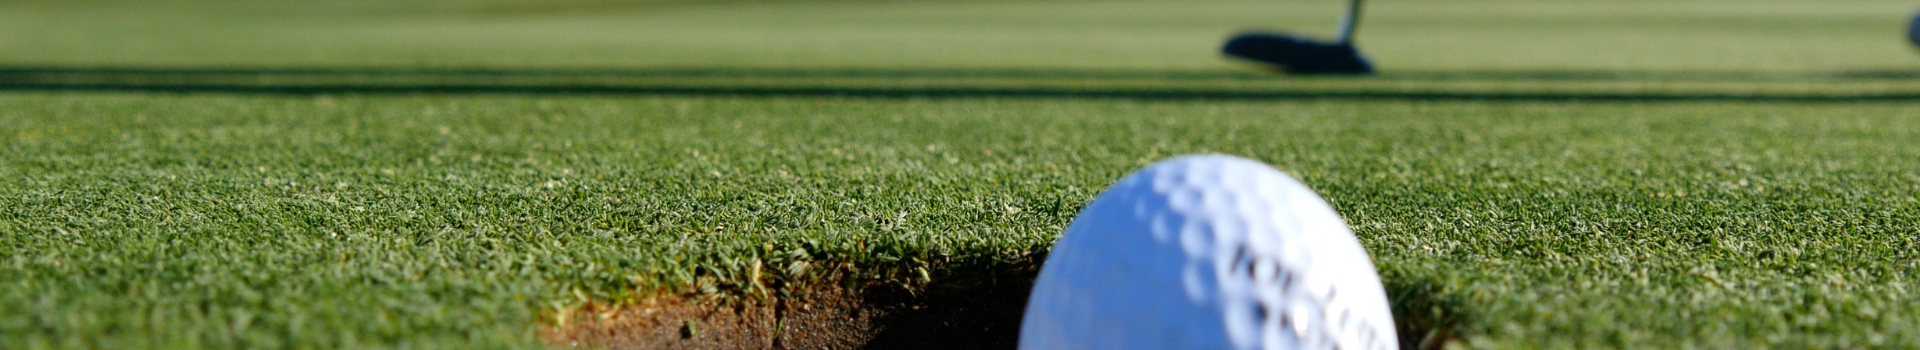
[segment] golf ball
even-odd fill
[[[1228,156],[1202,155],[1166,160],[1129,175],[1099,195],[1073,220],[1048,256],[1032,292],[1020,330],[1020,349],[1394,349],[1398,348],[1389,304],[1371,260],[1341,218],[1313,191],[1292,178],[1257,161]]]

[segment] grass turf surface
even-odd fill
[[[782,271],[796,262],[851,261],[902,282],[1030,265],[1083,203],[1116,178],[1154,160],[1200,151],[1260,158],[1303,179],[1345,215],[1405,305],[1430,307],[1397,313],[1445,320],[1475,347],[1920,346],[1913,290],[1920,161],[1917,60],[1898,35],[1907,3],[1877,2],[1841,7],[1787,2],[1375,3],[1361,43],[1387,73],[1374,79],[1278,78],[1237,71],[1211,54],[1218,41],[1243,24],[1288,23],[1289,28],[1331,28],[1338,2],[821,2],[570,2],[555,6],[497,1],[411,5],[8,3],[0,14],[0,141],[0,348],[527,348],[545,316],[586,299],[615,300],[659,290],[741,289],[754,261]]]

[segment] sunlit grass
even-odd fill
[[[373,12],[366,4],[230,6],[179,18],[173,5],[8,3],[1,20],[0,81],[0,348],[532,348],[545,316],[585,300],[615,301],[656,292],[752,292],[755,265],[770,278],[801,278],[829,262],[856,265],[868,279],[909,283],[1034,266],[1079,207],[1120,176],[1151,162],[1189,153],[1228,153],[1262,160],[1293,174],[1328,198],[1353,226],[1401,302],[1400,316],[1440,317],[1471,345],[1497,348],[1592,347],[1911,347],[1920,344],[1920,304],[1912,287],[1920,236],[1920,123],[1913,55],[1878,24],[1907,5],[1887,2],[1845,8],[1787,3],[1378,4],[1362,42],[1388,72],[1372,78],[1280,78],[1236,69],[1210,51],[1232,28],[1269,22],[1245,3],[1041,2],[690,3],[540,5],[498,1],[475,4],[430,3]],[[1331,6],[1304,3],[1271,21],[1331,25]],[[1817,35],[1819,51],[1784,49]]]

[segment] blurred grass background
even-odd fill
[[[1344,7],[1341,1],[829,1],[567,0],[550,2],[505,0],[392,2],[194,1],[13,1],[0,4],[0,65],[88,65],[291,66],[544,67],[999,68],[1222,69],[1216,53],[1218,43],[1235,29],[1260,27],[1330,35]],[[1913,49],[1898,39],[1915,4],[1899,1],[1849,1],[1843,5],[1798,1],[1417,1],[1371,1],[1360,37],[1364,49],[1387,71],[1460,70],[1849,70],[1914,69]]]

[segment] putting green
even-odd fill
[[[23,1],[0,3],[0,316],[0,348],[538,348],[536,330],[585,301],[616,302],[667,291],[751,296],[758,265],[773,279],[806,277],[801,263],[850,262],[867,278],[908,285],[1030,269],[1079,207],[1117,177],[1152,161],[1187,153],[1220,152],[1260,159],[1300,177],[1345,215],[1387,279],[1399,316],[1470,347],[1908,347],[1920,345],[1915,286],[1920,179],[1920,56],[1901,37],[1912,4],[1879,0],[1838,6],[1783,1],[1595,2],[1375,1],[1359,40],[1385,74],[1367,78],[1293,78],[1253,72],[1217,57],[1218,42],[1244,26],[1329,32],[1343,5],[1335,1],[875,1],[827,2],[679,1],[226,3],[182,1],[152,3]]]

